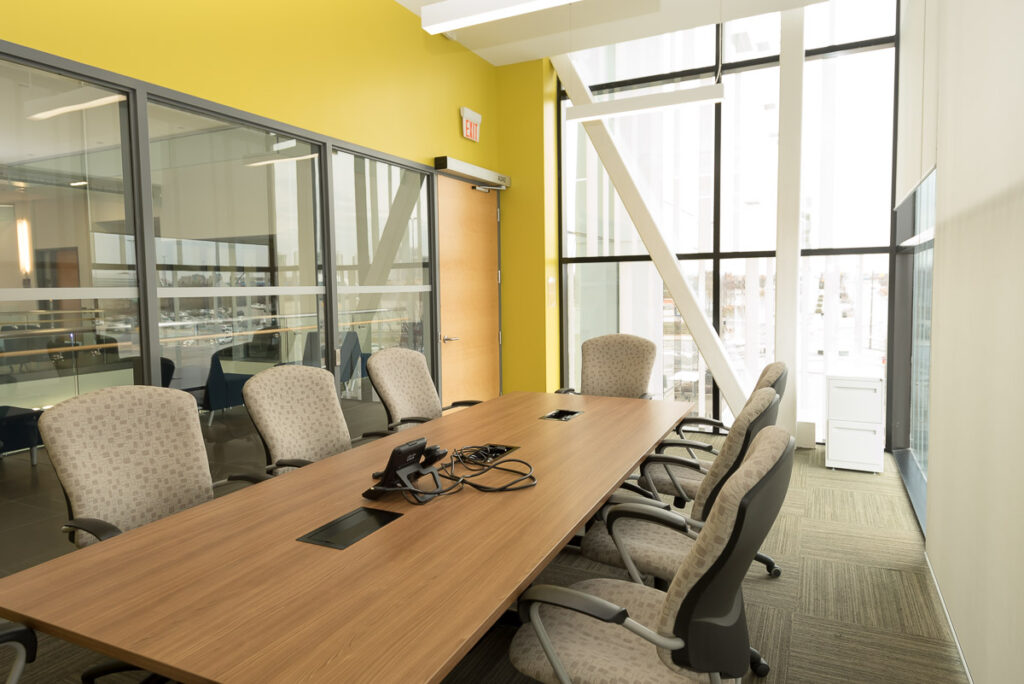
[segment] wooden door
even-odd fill
[[[441,355],[441,390],[443,403],[467,399],[484,400],[496,397],[500,392],[500,356],[498,192],[474,190],[472,183],[438,175],[438,201],[439,223],[438,243]]]

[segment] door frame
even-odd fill
[[[432,304],[431,319],[434,332],[432,344],[432,355],[433,361],[431,370],[439,396],[442,396],[441,359],[440,292],[442,285],[440,274],[439,251],[439,239],[440,227],[438,206],[440,202],[437,177],[443,175],[454,180],[470,184],[474,189],[479,186],[497,193],[497,215],[496,219],[498,260],[498,331],[499,397],[503,392],[503,319],[502,300],[503,284],[501,276],[502,266],[501,201],[501,190],[506,188],[497,187],[480,180],[473,180],[464,176],[438,170],[430,176],[431,190],[430,194],[431,205],[430,209],[432,221],[435,229],[431,234],[430,245],[432,278],[435,285],[432,292]]]

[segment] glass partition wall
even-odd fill
[[[207,440],[213,451],[241,436],[262,461],[262,450],[242,407],[241,387],[250,375],[277,364],[307,364],[332,370],[347,410],[377,403],[365,373],[365,359],[380,347],[405,346],[422,352],[434,363],[431,169],[364,150],[350,151],[339,141],[31,51],[18,49],[0,57],[0,405],[40,409],[99,387],[150,382],[194,393],[200,408],[210,410]],[[368,409],[348,418],[352,433],[383,427],[384,411]]]
[[[0,405],[28,408],[47,407],[76,394],[111,385],[132,384],[139,375],[140,338],[136,238],[132,220],[132,194],[126,186],[127,98],[123,92],[14,63],[0,61]]]
[[[750,387],[765,364],[774,358],[774,325],[780,18],[773,13],[724,23],[716,47],[716,27],[710,26],[571,54],[575,65],[597,100],[707,84],[720,72],[725,93],[721,104],[699,103],[607,120],[610,128],[659,226],[741,377]],[[832,0],[806,8],[800,236],[801,240],[799,335],[800,369],[790,381],[799,387],[798,420],[816,423],[819,439],[823,437],[825,375],[848,372],[886,376],[890,264],[895,248],[891,241],[896,0]],[[642,335],[658,342],[661,356],[650,391],[657,396],[695,401],[697,413],[731,420],[687,331],[580,123],[562,121],[562,238],[564,341],[563,385],[579,383],[580,344],[589,337],[617,331]]]

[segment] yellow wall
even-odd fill
[[[547,390],[558,386],[558,314],[557,279],[557,227],[554,114],[555,80],[550,64],[540,61],[498,69],[444,36],[430,36],[421,30],[417,16],[391,0],[307,0],[294,10],[277,2],[215,3],[193,0],[165,3],[113,0],[90,3],[59,1],[5,5],[0,39],[128,76],[430,166],[435,156],[447,155],[513,176],[513,187],[502,196],[504,376],[506,390]],[[460,137],[460,106],[468,106],[484,115],[479,144]]]
[[[0,29],[1,39],[139,79],[418,162],[432,164],[434,156],[447,154],[492,169],[498,162],[496,130],[488,131],[487,124],[496,120],[497,69],[444,36],[430,36],[420,29],[418,17],[392,0],[306,0],[294,8],[276,1],[220,2],[189,0],[168,3],[111,0],[89,3],[61,1],[5,3]],[[479,145],[460,137],[459,106],[469,106],[485,116]]]
[[[560,382],[558,300],[557,196],[556,141],[555,131],[556,77],[547,59],[499,68],[499,129],[501,133],[499,162],[502,172],[511,175],[512,185],[501,197],[503,360],[503,391],[557,389]]]

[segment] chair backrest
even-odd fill
[[[367,361],[366,366],[371,382],[381,399],[388,415],[389,424],[411,417],[436,418],[441,416],[441,403],[429,371],[424,354],[405,348],[394,347],[380,350],[372,354]]]
[[[762,388],[753,393],[735,420],[720,450],[699,487],[691,509],[691,517],[699,521],[705,520],[713,507],[717,496],[726,481],[740,466],[746,455],[753,440],[762,429],[775,424],[780,398],[772,388]]]
[[[328,371],[320,368],[298,365],[280,365],[261,371],[246,381],[242,391],[247,409],[267,450],[268,464],[287,459],[319,460],[351,448],[351,438],[337,395],[333,375]]]
[[[671,668],[721,673],[723,677],[741,677],[749,667],[749,642],[741,587],[745,574],[773,524],[786,496],[790,479],[795,442],[785,429],[772,426],[760,432],[751,445],[750,454],[722,488],[716,506],[670,584],[662,611],[659,632],[682,637],[686,646],[676,651],[658,649],[662,661]]]
[[[191,395],[179,390],[146,386],[121,386],[101,389],[69,399],[44,412],[37,423],[51,461],[65,492],[72,517],[100,518],[126,531],[204,502],[213,498],[212,480],[195,400]],[[78,533],[75,541],[80,547],[96,541],[91,535]]]
[[[784,362],[777,361],[767,365],[762,371],[755,386],[754,391],[769,387],[773,389],[781,398],[784,394],[788,377],[788,369]]]
[[[647,392],[657,349],[655,343],[645,338],[627,334],[610,334],[589,339],[582,343],[581,385],[580,390],[581,394],[637,398]]]

